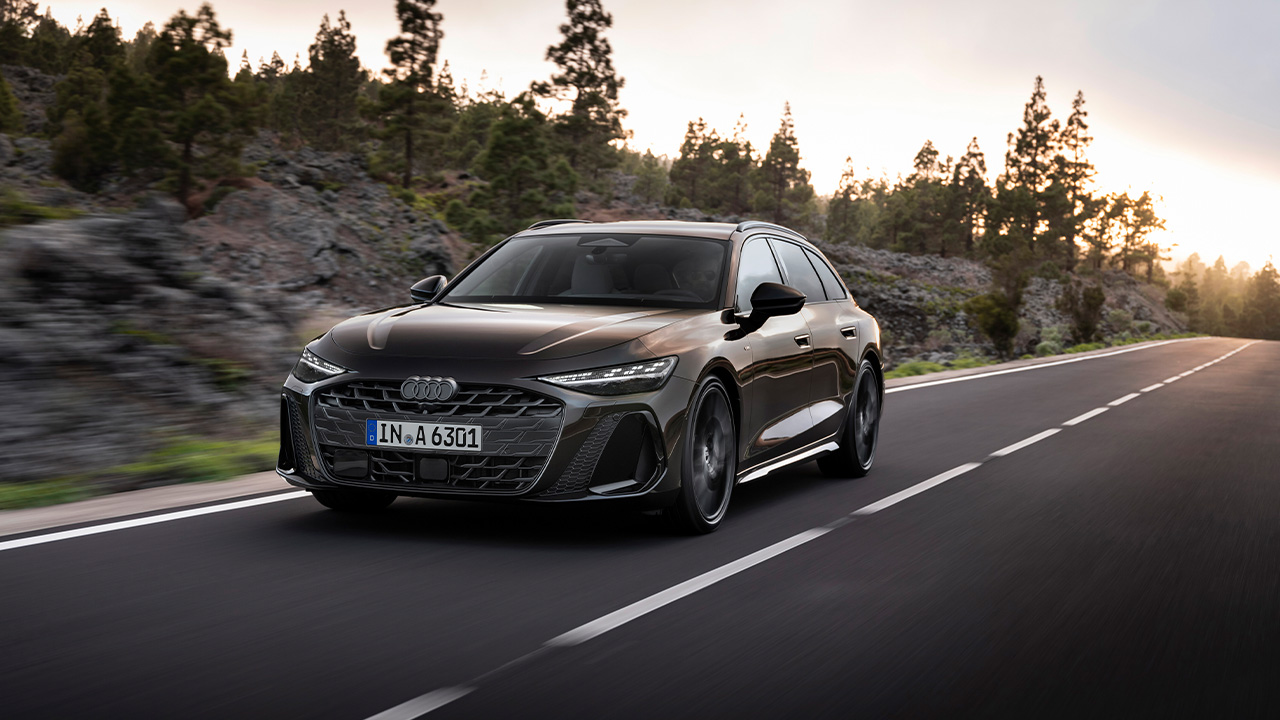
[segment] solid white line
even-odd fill
[[[1145,393],[1153,391],[1153,390],[1158,389],[1164,385],[1164,383],[1156,383],[1147,387],[1142,389],[1140,392]]]
[[[1140,397],[1140,393],[1132,393],[1112,401],[1107,405],[1111,407],[1117,407],[1135,398]]]
[[[547,646],[560,647],[577,645],[654,611],[725,579],[824,535],[832,529],[828,527],[807,530],[756,552],[678,584],[560,635],[546,642]]]
[[[927,480],[900,491],[881,500],[854,511],[851,515],[855,516],[868,515],[878,512],[934,487],[980,467],[982,463],[967,463],[935,476]]]
[[[0,542],[0,551],[8,550],[143,526],[267,504],[304,497],[310,493],[304,491],[297,491],[161,514],[68,530],[26,537]]]
[[[1109,357],[1131,352],[1154,348],[1172,343],[1197,340],[1202,338],[1184,338],[1131,347],[1111,352],[1084,356],[1057,361],[970,375],[908,385],[887,389],[886,394],[991,377],[1057,366],[1084,361]]]
[[[1103,413],[1110,409],[1106,407],[1100,407],[1085,413],[1063,423],[1064,426],[1074,426]]]
[[[993,457],[1003,457],[1033,444],[1060,432],[1060,428],[1052,428],[996,451],[990,454]]]
[[[408,701],[372,716],[367,720],[412,720],[446,705],[472,692],[475,688],[461,687],[448,687],[439,689]]]

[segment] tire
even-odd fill
[[[317,489],[311,491],[315,499],[324,506],[335,511],[355,513],[367,513],[382,510],[389,506],[397,497],[394,493],[374,490],[339,489]]]
[[[826,476],[844,478],[861,478],[869,472],[874,462],[878,439],[883,397],[883,389],[877,372],[870,360],[863,360],[856,376],[848,413],[838,441],[839,449],[818,459],[819,468]]]
[[[687,429],[682,460],[681,488],[676,503],[664,512],[678,530],[688,534],[707,534],[718,528],[725,516],[736,478],[737,462],[737,431],[731,403],[724,384],[714,376],[703,381],[693,396],[687,416]]]

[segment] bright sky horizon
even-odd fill
[[[1161,238],[1177,261],[1197,251],[1208,264],[1223,254],[1230,267],[1243,260],[1255,270],[1280,251],[1280,234],[1269,221],[1269,207],[1280,194],[1280,48],[1271,35],[1280,24],[1280,2],[1151,0],[1024,3],[1017,0],[884,2],[792,0],[783,12],[773,0],[603,0],[615,23],[610,33],[615,66],[627,82],[620,95],[633,148],[676,157],[688,122],[701,117],[722,134],[730,134],[741,113],[748,122],[747,138],[763,153],[789,101],[803,160],[820,195],[833,193],[849,156],[860,177],[907,174],[917,151],[927,138],[945,155],[960,157],[973,136],[986,154],[989,181],[1002,170],[1007,134],[1018,127],[1036,75],[1043,75],[1053,116],[1065,122],[1077,89],[1085,92],[1099,192],[1152,191],[1169,226]],[[543,57],[566,19],[564,0],[437,0],[444,33],[441,52],[457,83],[502,90],[511,97],[555,70]],[[365,67],[385,67],[384,43],[397,32],[393,0],[346,5],[338,0],[218,0],[212,4],[222,26],[233,30],[232,67],[246,49],[254,66],[276,51],[290,64],[298,53],[304,63],[322,16],[345,9]],[[128,39],[148,20],[160,26],[181,8],[194,13],[200,3],[177,0],[57,0],[40,4],[70,28],[105,5]]]

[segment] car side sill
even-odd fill
[[[801,452],[792,456],[778,460],[753,470],[739,480],[739,483],[745,483],[762,477],[774,471],[810,458],[822,453],[839,449],[839,444],[833,441]]]

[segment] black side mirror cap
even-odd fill
[[[803,307],[807,298],[803,293],[793,288],[778,283],[767,282],[759,284],[751,295],[752,311],[748,317],[732,316],[739,326],[725,335],[726,340],[736,340],[758,330],[768,318],[798,313]],[[728,311],[722,319],[727,321],[732,311]]]
[[[410,288],[410,295],[413,302],[422,303],[430,302],[443,290],[447,283],[447,279],[442,275],[434,275],[419,281]]]
[[[765,282],[757,286],[751,295],[752,311],[751,318],[758,318],[762,321],[769,317],[788,315],[797,313],[802,309],[806,299],[805,294],[791,287],[777,283]]]

